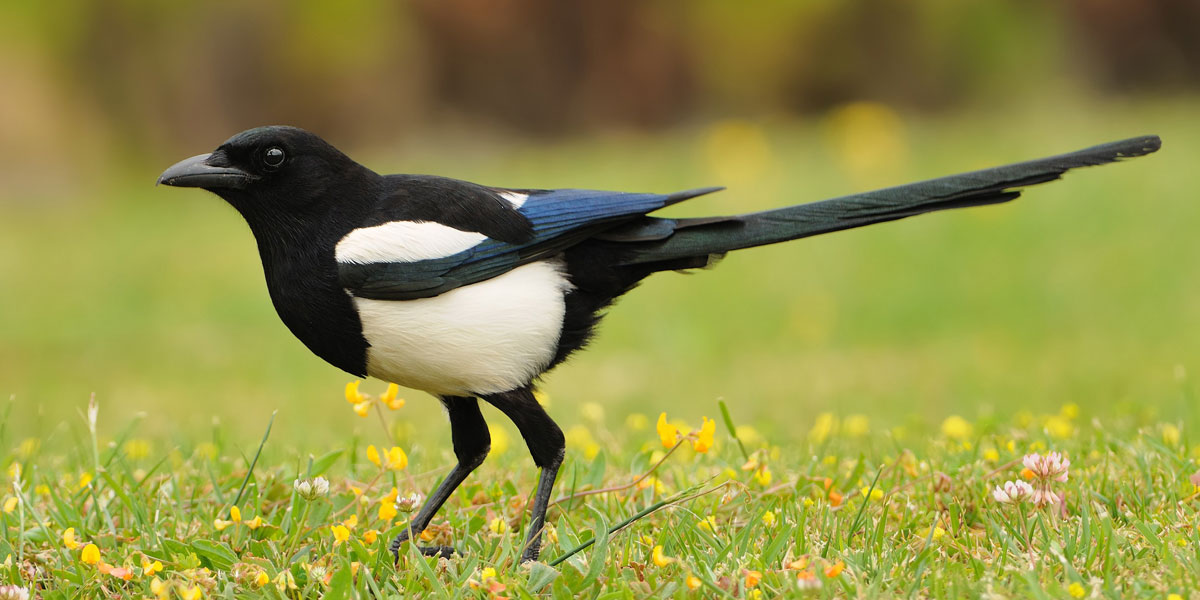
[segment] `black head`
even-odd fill
[[[211,153],[188,158],[167,169],[158,179],[158,183],[180,187],[196,187],[208,190],[224,198],[250,220],[256,215],[277,215],[303,213],[331,201],[326,192],[337,185],[339,190],[360,187],[369,183],[373,174],[316,135],[298,128],[283,126],[269,126],[247,130],[232,137]]]

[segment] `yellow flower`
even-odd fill
[[[766,487],[772,482],[772,473],[769,467],[763,464],[754,474],[754,480],[761,486]]]
[[[367,449],[367,457],[370,462],[382,468],[394,470],[403,470],[408,465],[408,459],[406,454],[398,447],[393,447],[381,453],[374,445],[369,445]]]
[[[833,433],[838,429],[838,419],[831,413],[826,412],[818,415],[808,435],[811,441],[816,444],[821,444]]]
[[[486,586],[493,591],[503,591],[504,588],[501,584],[497,590],[493,585],[499,585],[499,582],[494,581],[497,577],[497,571],[492,567],[485,567],[479,571],[478,579],[473,577],[468,580],[468,586],[472,589],[480,589]]]
[[[861,495],[865,498],[869,496],[869,500],[873,500],[876,501],[880,500],[884,497],[884,493],[881,489],[877,488],[872,489],[869,487],[864,487],[860,489]]]
[[[628,428],[634,431],[640,431],[646,428],[648,424],[648,419],[646,415],[639,413],[631,413],[626,417],[625,424]]]
[[[398,497],[398,489],[394,486],[390,493],[381,498],[378,513],[378,518],[383,521],[390,522],[397,514],[397,509],[395,505],[396,498]]]
[[[1174,447],[1178,446],[1181,435],[1180,428],[1172,424],[1164,424],[1162,428],[1162,437],[1163,441],[1167,446]]]
[[[706,417],[702,417],[702,425],[697,434],[697,438],[693,442],[693,447],[696,452],[705,453],[713,446],[715,430],[715,421]]]
[[[762,515],[761,519],[765,526],[769,527],[774,527],[777,521],[777,517],[773,511],[767,511]]]
[[[1069,419],[1058,415],[1052,415],[1045,420],[1045,429],[1048,434],[1054,438],[1063,439],[1071,437],[1075,433],[1075,428]]]
[[[154,578],[150,583],[150,591],[157,597],[164,600],[168,598],[170,590],[169,585],[155,576]]]
[[[716,531],[717,527],[715,516],[710,514],[697,523],[697,527],[710,533],[714,533]]]
[[[510,445],[510,437],[506,429],[502,426],[489,424],[488,429],[491,441],[490,453],[495,454],[502,454],[507,451]],[[570,444],[570,440],[566,443]]]
[[[957,415],[952,415],[944,420],[941,426],[941,431],[946,437],[957,440],[964,440],[972,435],[974,428],[972,424],[963,418]]]
[[[151,452],[151,446],[149,441],[142,439],[129,439],[124,445],[124,451],[129,458],[136,460],[148,457]]]
[[[1069,403],[1062,406],[1060,410],[1060,414],[1067,419],[1074,419],[1078,417],[1080,410],[1079,406],[1074,403]]]
[[[218,519],[214,519],[213,524],[214,528],[219,532],[227,528],[234,523],[230,521],[217,518]]]
[[[151,577],[163,570],[163,564],[159,561],[156,560],[152,562],[147,557],[143,557],[141,562],[143,574],[144,577]]]
[[[359,416],[364,418],[368,416],[371,403],[370,401],[363,401],[365,402],[356,403],[352,405],[353,412]]]
[[[846,434],[852,437],[861,437],[869,433],[870,428],[869,419],[866,415],[858,414],[846,416],[843,423],[843,429]]]
[[[65,530],[62,535],[62,539],[63,545],[67,547],[70,550],[74,550],[80,547],[81,543],[76,540],[74,527],[72,527]]]
[[[662,545],[655,545],[652,551],[652,560],[655,565],[659,567],[664,567],[674,561],[675,559],[664,555]]]
[[[50,495],[50,488],[44,484],[40,484],[35,487],[34,491],[38,495]]]
[[[203,589],[198,585],[192,585],[192,586],[183,588],[179,590],[180,596],[183,600],[200,600],[203,596]]]
[[[495,517],[489,522],[488,527],[491,532],[495,534],[503,534],[507,529],[507,524],[501,517]]]
[[[238,506],[235,505],[230,507],[230,520],[235,523],[242,522],[242,517],[241,512]]]
[[[89,484],[93,481],[93,477],[91,473],[87,472],[82,472],[79,477],[78,481],[77,486],[80,490],[87,488]]]
[[[17,507],[19,503],[18,497],[13,496],[9,496],[5,501],[3,505],[3,512],[6,514],[11,514]]]
[[[370,529],[363,533],[362,537],[364,542],[368,546],[374,545],[377,540],[378,536],[380,532],[375,529]]]
[[[343,525],[349,529],[353,529],[357,526],[358,522],[357,514],[352,514],[349,518],[342,522]]]
[[[275,586],[279,591],[294,590],[298,589],[295,579],[290,570],[284,570],[279,572],[274,581]]]
[[[263,523],[261,516],[255,516],[254,519],[245,522],[245,524],[249,529],[254,530],[260,527]]]
[[[804,570],[808,568],[810,561],[807,556],[803,556],[787,564],[784,568],[791,570]]]
[[[81,553],[81,559],[85,564],[94,565],[98,564],[101,559],[100,549],[95,544],[89,543],[83,549]]]
[[[387,451],[387,468],[394,470],[402,470],[406,468],[408,463],[408,457],[400,448],[395,446]]]
[[[701,580],[691,574],[685,579],[685,584],[689,591],[694,591],[700,588],[702,584]]]
[[[983,457],[985,461],[993,463],[998,462],[1000,457],[998,451],[993,448],[988,448],[983,451]]]
[[[843,560],[838,560],[837,562],[827,567],[824,571],[824,575],[828,578],[834,578],[841,574],[845,567]]]
[[[268,584],[270,580],[265,570],[260,570],[254,581],[255,586],[260,588]]]
[[[40,440],[37,438],[26,438],[18,445],[18,455],[23,459],[29,459],[40,447]]]
[[[666,413],[662,412],[657,421],[656,428],[662,444],[665,448],[670,448],[676,445],[680,436],[678,428],[666,422]]]
[[[22,470],[21,464],[18,462],[14,462],[9,465],[7,472],[10,479],[14,480],[18,480],[21,476]]]
[[[345,397],[347,402],[351,404],[356,404],[364,402],[367,397],[358,390],[362,380],[356,380],[346,384],[345,391]]]
[[[1086,594],[1086,590],[1083,585],[1078,582],[1072,582],[1068,587],[1068,594],[1074,598],[1083,598]]]
[[[403,407],[406,403],[404,399],[398,397],[398,385],[394,383],[389,383],[385,393],[380,397],[380,401],[391,410],[397,410]]]
[[[335,545],[345,542],[349,539],[350,535],[349,529],[343,525],[337,524],[330,527],[334,537]]]
[[[1167,596],[1167,600],[1184,600],[1182,596],[1181,595],[1176,593],[1172,593]]]
[[[940,526],[934,526],[932,531],[927,528],[922,531],[920,535],[923,541],[927,538],[932,539],[932,541],[940,540],[947,532]]]
[[[218,453],[218,449],[216,445],[210,442],[203,442],[205,443],[198,444],[195,449],[195,453],[199,456],[209,460],[215,459]]]
[[[760,571],[750,570],[746,570],[744,577],[744,582],[747,589],[756,587],[761,582],[762,574]]]

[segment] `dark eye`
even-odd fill
[[[285,160],[285,153],[280,147],[271,147],[266,149],[263,156],[263,162],[265,166],[271,169],[277,168],[282,165]]]

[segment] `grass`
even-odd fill
[[[587,407],[593,420],[574,432],[541,564],[519,567],[526,504],[536,476],[522,450],[500,441],[490,466],[464,484],[434,521],[430,542],[454,544],[463,555],[452,560],[422,558],[410,546],[394,569],[386,544],[403,526],[405,514],[381,514],[397,495],[426,492],[443,469],[424,470],[432,460],[411,461],[406,469],[387,469],[367,460],[366,439],[350,439],[345,448],[305,460],[273,450],[269,439],[242,447],[218,434],[210,442],[165,447],[137,436],[137,423],[93,435],[84,422],[75,422],[59,437],[18,442],[7,480],[22,482],[5,497],[0,578],[42,586],[41,597],[376,597],[395,595],[423,597],[768,597],[985,596],[1159,598],[1196,588],[1200,553],[1195,507],[1200,488],[1187,479],[1197,468],[1200,449],[1175,422],[1141,426],[1129,415],[1081,420],[1078,406],[1067,405],[1050,414],[1018,414],[1013,420],[952,418],[930,431],[878,427],[864,416],[823,415],[809,432],[783,441],[768,439],[750,427],[718,428],[714,448],[696,453],[689,437],[667,448],[645,415],[611,422],[598,407]],[[1045,508],[999,504],[990,493],[998,484],[1021,479],[1023,453],[1061,451],[1072,460],[1069,481],[1052,485],[1064,502]],[[330,493],[306,500],[293,489],[296,479],[331,477]],[[84,561],[89,542],[100,550],[92,565]],[[403,409],[383,416],[383,423],[404,418]],[[608,535],[610,526],[632,518],[629,525]],[[388,439],[383,427],[373,438]]]
[[[916,596],[1161,597],[1195,588],[1197,443],[1193,373],[1200,372],[1200,240],[1196,236],[1200,126],[1190,100],[908,119],[902,129],[856,131],[853,111],[824,121],[731,123],[658,137],[615,136],[585,144],[445,147],[354,152],[381,170],[443,173],[503,185],[669,190],[726,182],[732,190],[673,209],[679,215],[754,210],[1066,150],[1144,132],[1164,135],[1164,151],[1149,158],[1072,174],[1010,205],[931,216],[732,255],[710,272],[655,277],[616,306],[591,349],[548,377],[549,410],[567,430],[571,448],[557,491],[563,496],[607,488],[630,488],[579,497],[550,510],[557,541],[548,541],[542,557],[549,562],[594,538],[598,541],[555,566],[518,567],[524,505],[537,476],[514,429],[490,409],[495,451],[435,519],[436,533],[464,555],[441,563],[406,554],[395,572],[382,551],[405,517],[378,518],[388,493],[427,492],[454,459],[435,403],[414,392],[401,410],[357,418],[340,396],[347,377],[312,357],[279,323],[265,295],[252,241],[232,211],[207,196],[143,186],[172,156],[75,199],[0,200],[0,382],[14,398],[4,409],[0,464],[6,467],[0,582],[36,582],[40,597],[153,596],[156,576],[174,597],[279,596],[275,581],[296,581],[288,597],[387,592],[440,596],[528,596]],[[1061,508],[1020,510],[991,500],[992,487],[1020,476],[1020,457],[1047,449],[1065,453],[1073,462]],[[687,440],[668,457],[652,422],[661,410],[695,428],[705,415],[718,421],[716,448],[697,454]],[[403,448],[408,464],[404,470],[382,469],[366,459],[368,445]],[[309,502],[292,493],[295,480],[319,475],[332,481],[330,494]],[[99,550],[102,563],[88,565],[62,538],[67,528]],[[667,505],[608,537],[600,532],[666,499]],[[717,400],[727,402],[747,455],[725,429]],[[102,406],[94,434],[84,404],[93,391]],[[335,544],[334,526],[357,515],[347,541]],[[142,556],[163,563],[162,572],[144,576]],[[236,502],[243,521],[217,529]],[[809,573],[821,588],[801,590],[800,573]],[[19,463],[22,486],[10,485]]]

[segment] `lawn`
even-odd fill
[[[402,393],[406,405],[357,416],[342,397],[348,377],[311,356],[278,322],[266,296],[251,236],[234,212],[209,195],[154,188],[149,183],[175,156],[122,172],[71,198],[0,199],[0,391],[10,393],[0,437],[5,482],[0,581],[39,580],[38,596],[268,597],[387,592],[443,596],[663,597],[898,596],[1186,597],[1197,582],[1196,486],[1190,481],[1200,454],[1194,380],[1200,354],[1200,204],[1200,126],[1193,99],[901,119],[877,107],[859,106],[814,121],[728,121],[661,136],[618,134],[578,143],[504,145],[493,139],[401,144],[351,153],[380,171],[432,172],[513,187],[582,187],[662,191],[725,183],[731,189],[671,209],[672,214],[728,213],[766,208],[1049,154],[1147,132],[1164,136],[1162,152],[1127,163],[1075,172],[1008,205],[945,213],[731,255],[709,272],[655,276],[615,307],[594,344],[544,381],[550,411],[568,432],[570,447],[542,565],[519,567],[523,507],[537,476],[516,432],[493,410],[494,453],[436,518],[434,535],[460,548],[462,558],[440,562],[407,553],[394,573],[384,549],[405,520],[387,496],[426,493],[452,463],[448,428],[435,402],[418,392]],[[1054,450],[1070,458],[1069,479],[1044,484],[1063,499],[1047,506],[997,502],[991,490],[1008,480],[1024,480],[1022,457]],[[713,448],[697,453],[690,438],[661,440],[654,422],[662,411],[686,433],[712,418],[717,424]],[[369,445],[406,452],[403,470],[368,461]],[[292,484],[319,475],[331,482],[328,494],[302,499]],[[610,536],[604,530],[660,503],[666,504]],[[93,434],[86,414],[93,391],[100,407]],[[548,564],[595,536],[599,540],[552,567]]]

